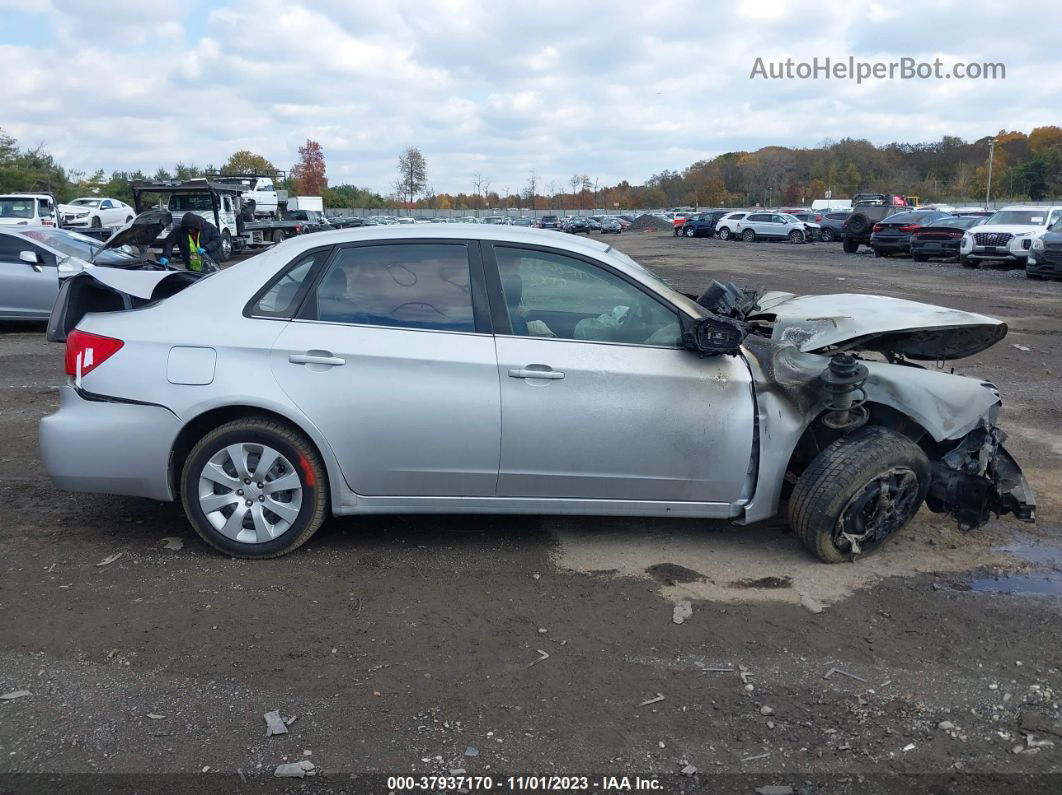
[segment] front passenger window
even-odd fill
[[[514,335],[624,344],[681,347],[681,334],[677,314],[657,301],[640,288],[599,266],[557,253],[496,245],[495,250],[504,296]]]

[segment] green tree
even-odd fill
[[[221,167],[221,174],[261,174],[270,175],[277,172],[276,167],[264,157],[248,150],[239,150],[231,155],[226,164]]]

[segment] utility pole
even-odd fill
[[[992,173],[994,154],[995,140],[994,138],[989,141],[989,151],[987,173],[986,193],[985,206],[985,210],[989,209]]]

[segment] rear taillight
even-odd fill
[[[920,224],[910,224],[899,227],[899,231],[908,233],[915,232],[923,226]]]
[[[300,234],[301,232],[301,226],[300,224],[296,224],[294,228],[295,234]]]
[[[875,233],[881,232],[883,228],[882,224],[879,223],[874,225],[872,231]]]
[[[821,215],[816,215],[815,218],[815,222],[819,224],[822,220],[823,216]]]
[[[69,333],[66,343],[65,362],[65,371],[67,375],[78,377],[86,375],[112,356],[123,347],[124,342],[118,339],[92,334],[75,329]]]

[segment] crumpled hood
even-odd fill
[[[796,345],[802,352],[815,353],[828,349],[866,351],[897,354],[913,360],[942,360],[963,358],[987,349],[1004,338],[1008,328],[1002,321],[983,315],[891,297],[859,294],[845,294],[802,296],[779,292],[767,292],[758,299],[758,308],[746,316],[746,320],[773,322],[772,339]]]

